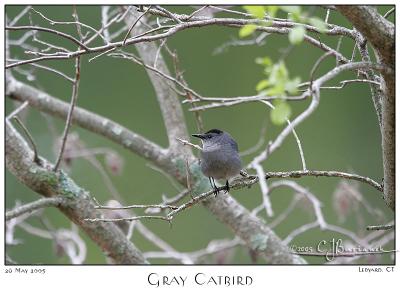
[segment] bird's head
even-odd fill
[[[226,132],[222,131],[218,129],[212,129],[202,134],[192,134],[193,137],[196,137],[201,139],[203,144],[203,149],[206,150],[212,150],[227,145],[232,146],[233,149],[237,150],[237,145],[236,143],[230,135]]]
[[[218,129],[212,129],[203,134],[192,134],[193,138],[194,137],[200,138],[203,142],[206,141],[213,141],[220,137],[224,134],[224,132]]]

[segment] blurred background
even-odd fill
[[[305,42],[291,47],[287,35],[269,35],[262,46],[223,46],[233,40],[239,40],[238,29],[214,26],[181,31],[168,39],[167,46],[178,54],[180,66],[188,85],[203,96],[223,97],[256,95],[256,83],[264,78],[263,69],[255,63],[255,58],[269,56],[275,63],[283,55],[291,77],[299,76],[302,82],[308,81],[311,68],[323,52]],[[381,136],[368,84],[349,84],[341,90],[322,90],[319,108],[295,129],[302,143],[308,169],[331,170],[350,172],[369,177],[379,182],[382,178]],[[102,56],[90,62],[91,55],[85,55],[82,59],[78,106],[113,120],[163,146],[167,146],[167,138],[155,92],[143,68],[126,60]],[[151,167],[145,160],[100,136],[74,126],[70,129],[78,145],[91,149],[105,149],[114,152],[94,156],[103,169],[94,167],[93,162],[83,158],[72,158],[64,168],[77,184],[89,191],[103,204],[113,197],[104,178],[105,172],[127,204],[152,204],[161,202],[162,196],[173,197],[182,189],[173,185],[169,179]],[[367,234],[365,227],[372,224],[382,224],[393,220],[393,212],[386,207],[379,193],[366,184],[351,184],[374,210],[373,215],[360,203],[349,200],[339,178],[304,178],[294,180],[309,189],[323,204],[323,213],[328,223],[342,226],[362,237]],[[206,130],[216,128],[228,131],[237,141],[242,152],[259,142],[261,128],[266,124],[265,143],[257,152],[243,157],[245,165],[264,148],[267,142],[274,139],[284,127],[271,124],[268,107],[259,103],[248,103],[226,108],[216,108],[201,113]],[[200,205],[185,211],[174,219],[171,228],[167,222],[155,220],[143,220],[144,224],[179,251],[188,252],[204,248],[211,240],[234,238],[233,234],[208,211]],[[16,245],[7,245],[7,254],[20,264],[70,264],[69,260],[51,240],[32,235],[22,228],[16,228],[14,237],[21,242]],[[55,162],[57,139],[62,133],[65,122],[29,108],[21,116],[36,142],[40,155]],[[63,79],[51,73],[27,65],[12,71],[15,77],[67,102],[71,96],[71,85]],[[289,136],[280,149],[273,153],[263,165],[266,171],[300,170],[302,166],[294,136]],[[6,170],[5,208],[14,208],[17,201],[24,203],[31,202],[41,197],[17,181],[15,177]],[[283,239],[296,228],[315,219],[309,203],[300,203],[294,211],[273,230]],[[201,263],[228,263],[237,264],[266,263],[261,259],[252,261],[252,256],[245,247],[238,247],[225,252],[205,257]],[[71,222],[55,208],[49,208],[44,211],[46,225],[39,217],[31,217],[26,222],[38,228],[71,228]],[[314,228],[295,238],[290,245],[315,247],[320,240],[349,239],[340,234]],[[250,210],[263,202],[258,184],[249,189],[236,190],[231,193],[238,201]],[[72,6],[32,6],[37,10],[53,20],[72,20]],[[101,8],[97,6],[77,6],[80,20],[96,28],[101,27]],[[294,192],[287,188],[275,190],[270,196],[276,216],[288,207]],[[105,264],[105,257],[93,242],[81,233],[87,247],[87,256],[84,262],[88,264]],[[73,76],[74,60],[42,62]],[[156,247],[134,231],[132,241],[141,251],[154,251]],[[357,263],[392,263],[391,255],[377,255],[359,259]],[[194,114],[187,110],[191,107],[185,103],[183,107],[189,133],[197,133]],[[343,38],[339,51],[350,60],[354,45],[349,38]],[[331,11],[329,22],[349,28],[353,28],[338,12]],[[320,66],[315,75],[320,76],[335,66],[335,58],[328,58]],[[309,100],[290,103],[293,118],[308,106]],[[318,7],[305,6],[301,9],[324,19],[326,10]],[[41,38],[71,48],[70,43],[48,34],[40,33]],[[25,6],[6,6],[7,19],[13,19]],[[192,13],[196,8],[189,6],[169,6],[168,10],[180,13]],[[11,57],[22,59],[26,56],[20,46],[11,46]],[[338,36],[322,36],[321,40],[336,49]],[[11,99],[5,98],[6,115],[17,107]],[[34,24],[50,27],[48,23],[32,12]],[[355,77],[353,73],[345,73],[328,85],[337,85],[338,81]],[[75,26],[56,26],[60,30],[75,34]],[[325,263],[324,258],[304,257],[309,263]],[[152,263],[177,263],[167,259],[152,259]],[[24,32],[12,32],[8,36],[17,40]],[[389,10],[391,6],[379,6],[378,10],[383,14]],[[28,25],[30,19],[26,16],[17,24]],[[263,211],[259,214],[268,223],[272,221]],[[394,240],[383,248],[394,249]],[[281,11],[278,17],[286,17]],[[217,16],[227,16],[220,12]],[[388,19],[393,21],[393,13]]]

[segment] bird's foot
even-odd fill
[[[226,185],[223,187],[220,188],[225,192],[223,193],[227,194],[230,190],[229,182],[227,181],[226,180]]]
[[[225,194],[229,193],[230,189],[229,187],[225,186],[224,186],[219,189],[225,193]]]
[[[220,191],[218,187],[214,187],[214,189],[213,193],[216,198],[219,192]]]

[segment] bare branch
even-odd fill
[[[383,16],[380,15],[375,7],[371,6],[355,6],[349,5],[343,6],[337,5],[336,7],[357,29],[359,31],[363,34],[380,53],[383,59],[382,62],[391,65],[394,58],[394,25]]]
[[[42,159],[42,166],[37,165],[32,159],[32,153],[27,144],[10,124],[6,124],[6,164],[9,171],[13,174],[23,183],[36,192],[46,197],[57,196],[65,197],[66,205],[60,204],[60,210],[69,218],[84,230],[93,241],[98,244],[103,251],[119,263],[147,263],[142,255],[126,238],[116,225],[110,223],[108,224],[95,225],[82,222],[86,218],[92,218],[97,216],[98,214],[91,203],[87,192],[79,187],[66,175],[62,172],[54,173],[50,163]]]
[[[45,70],[49,71],[50,72],[54,73],[62,77],[68,81],[68,82],[73,83],[74,83],[74,79],[68,76],[60,71],[57,70],[53,68],[49,67],[34,63],[31,64],[31,66]],[[21,60],[12,59],[7,60],[10,61],[19,61]]]
[[[31,8],[31,6],[29,5],[25,7],[14,19],[9,22],[10,27],[11,26],[14,26],[22,17],[28,13]]]
[[[166,151],[154,143],[118,124],[108,119],[78,107],[75,107],[72,117],[72,122],[84,128],[101,135],[144,157],[152,162],[163,163],[166,158]],[[7,79],[6,92],[10,97],[23,102],[28,101],[30,106],[34,107],[44,112],[61,118],[66,119],[70,108],[68,104],[46,93],[28,85],[18,81],[7,75]]]
[[[45,20],[49,22],[50,25],[79,25],[80,27],[84,27],[94,32],[95,33],[99,32],[91,26],[81,22],[80,21],[75,19],[75,21],[57,21],[49,18],[39,11],[33,8],[29,9],[34,12]],[[105,39],[100,33],[99,35],[104,41]]]
[[[266,210],[267,216],[272,217],[274,214],[272,209],[272,205],[269,196],[269,191],[268,186],[266,180],[267,179],[263,177],[265,172],[264,171],[263,167],[258,163],[253,166],[257,173],[261,191],[262,192],[263,202],[264,207]]]
[[[177,209],[177,207],[176,206],[160,204],[156,204],[152,205],[151,204],[149,205],[131,205],[118,207],[112,206],[96,206],[93,208],[98,209],[119,210],[126,209],[131,209],[135,208],[144,209],[150,208],[169,209]]]
[[[125,43],[122,41],[111,43],[101,46],[90,48],[83,44],[73,37],[67,34],[46,28],[34,26],[6,27],[7,29],[22,30],[30,29],[43,31],[61,35],[82,46],[83,50],[72,51],[67,54],[47,56],[41,56],[41,57],[6,65],[6,68],[10,68],[24,64],[37,62],[42,60],[63,59],[67,59],[90,53],[100,53],[111,49],[128,45],[165,39],[166,38],[186,29],[200,27],[210,26],[214,25],[238,28],[248,24],[254,24],[261,23],[255,30],[269,33],[286,34],[290,32],[292,27],[296,25],[295,23],[282,22],[284,24],[277,24],[277,27],[265,27],[260,20],[249,19],[221,18],[214,18],[210,19],[198,18],[200,19],[181,23],[171,26],[164,26],[144,32],[138,34],[127,40]],[[345,63],[350,62],[343,55],[321,42],[305,34],[305,41],[327,52],[333,52],[335,56],[340,63]],[[326,34],[353,36],[351,31],[344,28],[335,28],[326,32]],[[159,34],[148,36],[149,34],[162,29],[167,29],[167,31]],[[312,31],[319,32],[315,27],[310,28],[305,26]],[[149,9],[150,12],[155,11],[159,14],[160,10],[155,10]],[[94,39],[90,38],[86,43],[87,44]],[[145,62],[151,65],[151,62]]]
[[[128,38],[131,32],[134,27],[140,20],[143,16],[145,16],[149,10],[152,6],[150,5],[147,9],[147,10],[143,12],[143,13],[139,15],[137,19],[133,22],[125,36],[124,40],[123,41],[123,45],[125,45],[126,41]]]
[[[23,214],[30,213],[36,210],[41,208],[52,207],[58,207],[64,201],[64,197],[54,197],[50,198],[45,198],[23,205],[17,207],[11,210],[6,212],[6,217],[5,215],[6,221],[15,218]]]
[[[29,132],[28,130],[22,122],[17,116],[14,116],[13,118],[18,124],[22,129],[24,133],[30,144],[33,151],[33,160],[36,164],[40,165],[41,163],[40,158],[39,160],[37,148],[32,136]],[[8,122],[7,122],[8,124],[10,123]]]
[[[165,81],[152,71],[146,68],[146,70],[152,83],[156,93],[163,117],[164,123],[169,141],[169,152],[173,154],[176,153],[191,155],[190,150],[186,148],[182,149],[178,142],[177,143],[176,138],[187,138],[187,130],[182,109],[178,98],[171,88],[169,83],[165,83]],[[155,43],[150,43],[146,44],[137,42],[136,47],[144,63],[149,65],[154,64],[155,58],[157,55],[158,49]],[[155,68],[169,76],[170,76],[168,68],[163,58],[159,55]],[[145,29],[141,22],[131,31],[133,37],[138,34],[145,32]],[[133,17],[138,17],[138,13],[136,11],[133,15],[129,15],[124,19],[128,24],[133,22]]]
[[[178,138],[175,139],[177,140],[183,144],[183,145],[187,145],[192,147],[198,150],[202,151],[203,149],[198,145],[192,143],[186,140]]]
[[[383,187],[378,183],[370,178],[354,174],[336,171],[326,171],[308,170],[304,171],[300,170],[300,171],[276,172],[269,172],[265,173],[265,179],[274,178],[297,178],[307,176],[322,177],[320,176],[327,177],[335,177],[356,180],[368,184],[377,190],[383,193]]]
[[[388,11],[385,13],[383,17],[386,18],[387,18],[395,11],[395,7],[392,8]]]
[[[378,61],[385,65],[387,70],[382,73],[384,84],[383,86],[384,92],[383,98],[379,99],[379,91],[372,90],[375,107],[380,119],[380,108],[382,115],[382,122],[381,126],[384,179],[384,196],[387,206],[395,211],[395,78],[394,74],[395,54],[395,45],[394,24],[387,20],[379,14],[375,7],[369,6],[337,6],[338,9],[374,47]],[[367,52],[363,55],[362,53],[363,58],[369,58]]]
[[[62,32],[47,28],[35,26],[7,26],[6,25],[5,30],[15,31],[22,30],[28,30],[41,31],[51,33],[56,35],[61,36],[72,41],[74,43],[78,45],[86,51],[90,51],[90,49],[84,44],[75,38],[68,34]]]
[[[30,104],[26,101],[25,102],[21,104],[13,111],[6,117],[6,120],[11,121],[9,120],[16,116],[27,106]]]
[[[114,222],[127,221],[132,221],[144,219],[158,219],[165,220],[169,222],[171,220],[170,219],[164,216],[150,215],[145,215],[143,216],[121,217],[122,218],[85,218],[84,220],[91,223],[105,222],[106,223]]]
[[[69,110],[62,138],[62,141],[59,153],[56,161],[54,167],[54,171],[57,171],[62,159],[65,146],[66,143],[69,130],[72,123],[72,118],[74,109],[77,101],[80,77],[80,57],[79,55],[76,59],[75,64],[75,77],[73,85],[71,101]]]

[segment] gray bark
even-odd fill
[[[384,196],[387,206],[395,211],[395,73],[394,69],[395,59],[395,44],[394,25],[379,14],[375,8],[371,6],[337,6],[337,8],[372,45],[377,56],[377,60],[384,65],[388,69],[382,75],[384,95],[381,96],[381,102],[382,122],[381,126],[382,142],[382,152],[384,176],[383,187],[384,185]]]

